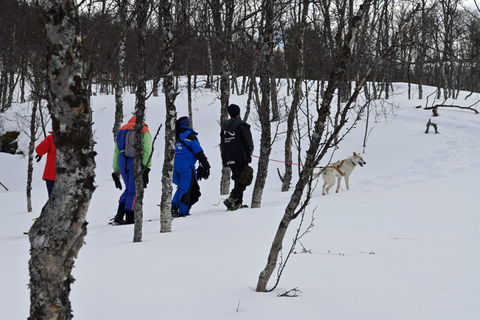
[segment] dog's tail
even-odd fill
[[[317,173],[313,173],[312,176],[314,179],[318,177],[319,176],[324,173],[324,172],[327,167],[320,167],[320,171]]]

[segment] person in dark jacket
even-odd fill
[[[198,133],[193,130],[190,126],[190,119],[186,116],[179,118],[176,122],[176,131],[175,156],[173,174],[173,183],[178,186],[171,202],[173,218],[190,216],[190,209],[198,200],[200,196],[200,189],[198,185],[197,179],[208,179],[210,172],[210,165],[197,137]],[[199,169],[195,170],[195,165],[198,159],[200,163]]]
[[[44,172],[42,178],[46,183],[48,195],[50,198],[56,179],[56,147],[53,141],[53,137],[51,132],[49,132],[49,135],[37,146],[35,150],[37,154],[36,161],[39,162],[43,155],[47,154],[47,158],[45,167]]]
[[[234,103],[228,106],[227,110],[231,118],[223,123],[221,127],[221,154],[223,166],[227,166],[231,169],[234,186],[229,196],[224,202],[225,206],[230,210],[235,210],[243,206],[243,193],[253,177],[253,171],[249,172],[249,178],[245,178],[247,171],[252,169],[248,165],[252,160],[252,155],[254,148],[252,136],[250,129],[250,125],[240,119],[240,107]]]

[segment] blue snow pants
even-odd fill
[[[120,153],[118,159],[119,169],[123,180],[125,185],[125,189],[120,198],[118,203],[125,203],[125,211],[134,211],[135,196],[136,196],[134,176],[133,163],[133,158],[129,157],[125,157],[124,153]]]
[[[191,187],[192,179],[192,174],[195,174],[193,169],[189,166],[174,166],[173,177],[173,184],[177,185],[177,189],[172,200],[171,205],[179,208],[178,214],[182,215],[189,214],[190,206],[186,204],[181,201],[183,196],[188,192]]]

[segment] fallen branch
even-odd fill
[[[477,114],[479,113],[479,111],[471,107],[466,107],[455,105],[436,105],[429,107],[425,107],[425,110],[434,110],[434,114],[436,110],[436,108],[441,107],[446,107],[457,108],[461,109],[470,110]]]

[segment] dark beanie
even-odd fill
[[[229,115],[233,118],[237,117],[240,113],[240,107],[238,105],[234,104],[230,104],[227,109]]]
[[[190,123],[190,119],[186,116],[184,116],[180,118],[177,121],[177,123],[181,126],[188,126]]]

